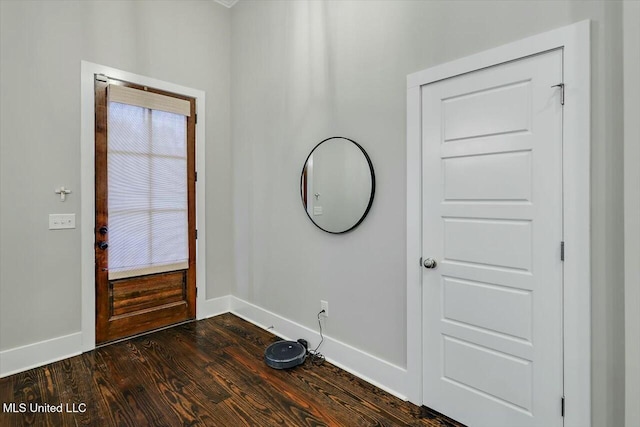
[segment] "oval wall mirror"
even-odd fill
[[[332,137],[322,141],[316,145],[307,158],[302,170],[301,181],[301,195],[304,208],[311,221],[321,229],[327,232],[337,234],[344,233],[352,230],[364,220],[372,204],[375,191],[375,176],[371,161],[365,150],[355,141],[342,137]]]

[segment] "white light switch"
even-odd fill
[[[321,206],[314,206],[313,213],[315,215],[323,215],[323,207]]]
[[[76,228],[75,218],[75,214],[49,214],[49,230],[58,229],[72,229]]]

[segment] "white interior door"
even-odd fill
[[[556,50],[422,86],[423,208],[423,258],[436,260],[437,266],[423,269],[423,404],[470,426],[510,427],[529,426],[562,426],[561,399],[563,394],[562,275],[561,247],[562,235],[562,121],[561,88],[552,86],[562,82],[562,50]]]

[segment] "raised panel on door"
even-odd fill
[[[423,184],[423,257],[437,259],[437,268],[423,270],[423,404],[471,426],[510,427],[561,426],[562,368],[562,266],[559,253],[562,236],[562,111],[557,90],[551,87],[562,80],[562,52],[557,50],[422,86]]]
[[[467,325],[472,325],[479,330],[488,332],[498,336],[502,335],[530,342],[532,338],[532,291],[519,289],[507,286],[443,277],[442,289],[443,313],[442,319]],[[493,315],[491,308],[495,305],[500,306],[504,316],[511,321],[505,322]]]

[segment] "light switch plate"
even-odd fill
[[[58,229],[72,229],[76,228],[75,214],[49,214],[49,230]]]

